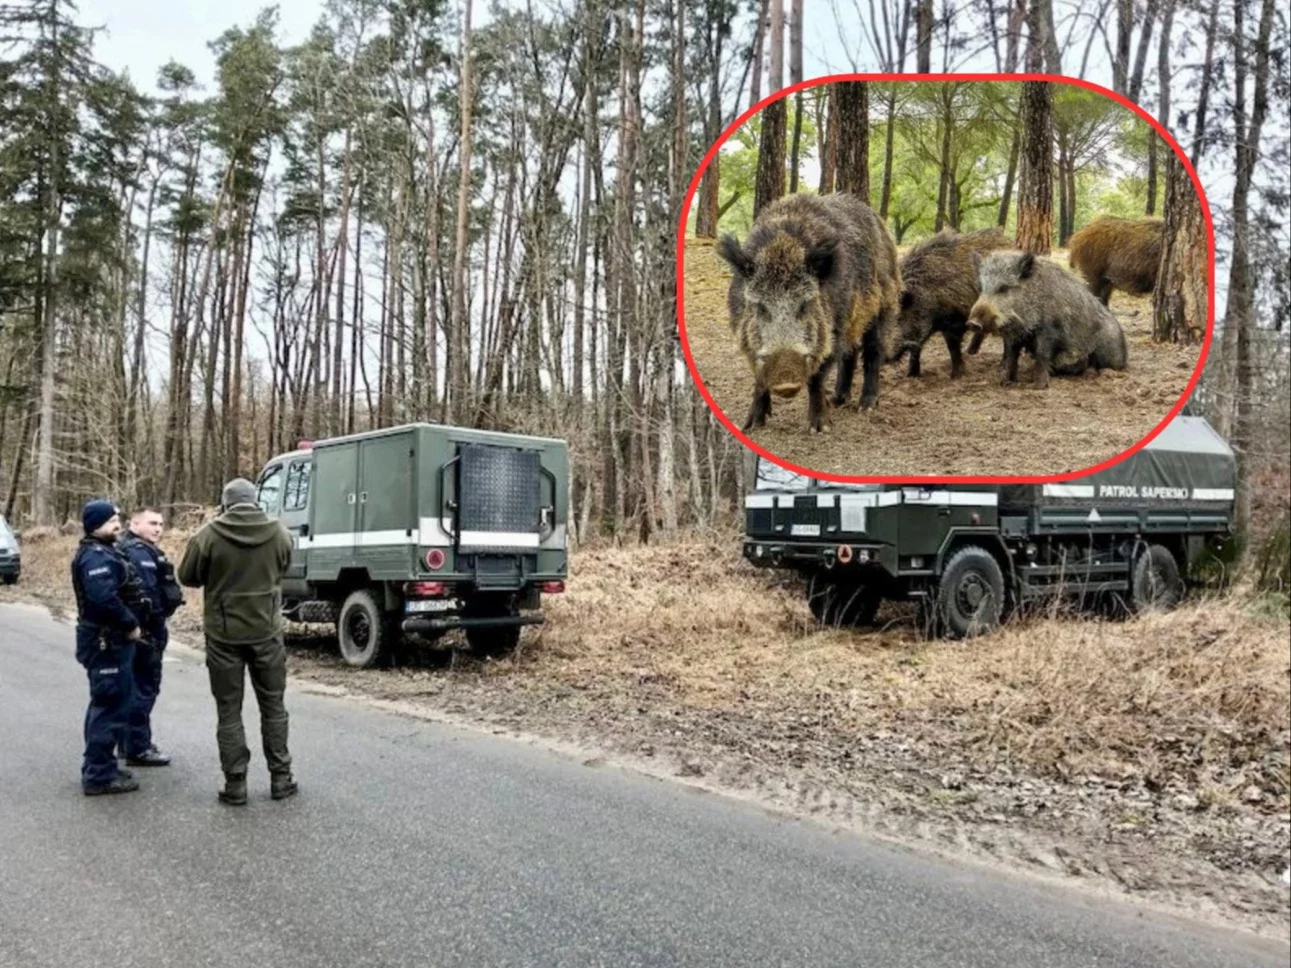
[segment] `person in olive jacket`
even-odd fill
[[[250,758],[241,712],[247,670],[258,702],[265,757],[270,771],[272,799],[283,799],[297,793],[288,746],[288,715],[284,704],[286,658],[281,611],[281,582],[290,562],[292,539],[286,529],[258,506],[255,485],[240,477],[228,483],[221,494],[222,514],[204,526],[188,543],[177,573],[182,585],[204,589],[204,627],[207,666],[217,710],[217,739],[225,784],[218,798],[226,804],[243,805],[247,802],[246,773]]]

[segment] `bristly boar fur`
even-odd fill
[[[964,363],[961,349],[968,315],[979,294],[972,255],[1014,247],[997,227],[962,234],[947,230],[913,246],[900,262],[902,286],[897,331],[900,342],[893,362],[909,354],[908,376],[919,377],[921,370],[921,349],[935,332],[942,333],[951,357],[951,378],[963,376]],[[970,344],[968,353],[975,354],[980,347],[982,333],[976,332]]]
[[[858,358],[864,362],[860,408],[877,404],[879,369],[889,354],[900,288],[896,249],[882,222],[862,200],[846,193],[823,196],[800,194],[781,199],[764,208],[742,246],[731,234],[721,238],[716,253],[735,270],[728,293],[731,326],[754,374],[753,398],[743,430],[763,425],[771,411],[771,394],[790,399],[807,385],[810,432],[820,432],[824,415],[823,381],[831,364],[839,364],[832,403],[838,407],[848,400]]]
[[[1102,215],[1071,236],[1068,242],[1070,267],[1079,271],[1088,284],[1090,291],[1106,306],[1113,288],[1131,295],[1143,295],[1154,290],[1159,270],[1163,241],[1163,223],[1161,219],[1150,217],[1131,219]]]
[[[1020,352],[1025,349],[1034,357],[1033,383],[1038,388],[1048,387],[1050,374],[1075,377],[1089,368],[1123,370],[1127,364],[1127,347],[1123,331],[1113,314],[1071,275],[1058,266],[1027,253],[997,252],[973,257],[981,294],[969,313],[968,326],[985,334],[999,333],[1004,343],[1003,382],[1016,382]]]

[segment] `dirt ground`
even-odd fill
[[[1057,877],[1282,936],[1291,922],[1291,899],[1281,879],[1291,853],[1291,634],[1285,614],[1240,596],[1193,602],[1176,612],[1119,623],[1058,614],[1028,618],[968,644],[920,640],[908,609],[885,605],[878,628],[860,631],[817,628],[796,580],[754,569],[739,559],[733,534],[669,545],[579,550],[573,557],[568,593],[548,598],[546,625],[526,631],[517,655],[481,662],[451,650],[409,651],[394,668],[355,672],[342,664],[328,629],[294,629],[290,670],[303,687],[391,703],[396,711],[447,719],[576,748],[588,766],[617,763],[844,828]],[[0,601],[32,598],[66,614],[70,598],[66,574],[76,539],[56,537],[26,543],[23,582],[0,590]],[[195,595],[174,620],[177,639],[200,646],[200,604]],[[167,549],[177,557],[184,539],[171,536]]]
[[[1150,296],[1135,298],[1116,292],[1109,303],[1127,335],[1129,364],[1125,371],[1052,379],[1048,390],[1034,390],[1028,384],[999,385],[1000,340],[988,339],[977,356],[966,356],[966,375],[952,382],[949,355],[939,334],[923,347],[921,378],[906,377],[906,360],[883,367],[877,409],[863,413],[853,409],[859,394],[859,372],[849,408],[833,412],[830,431],[817,435],[807,433],[805,393],[790,401],[775,400],[767,425],[752,432],[752,439],[778,457],[815,471],[851,475],[1047,475],[1082,470],[1117,455],[1141,440],[1172,408],[1187,385],[1199,359],[1200,347],[1153,343],[1151,336]],[[685,318],[688,341],[698,370],[715,401],[738,428],[743,425],[751,398],[753,379],[730,330],[726,301],[730,272],[716,255],[711,240],[691,239],[686,244]],[[1054,250],[1052,260],[1066,268],[1066,250]],[[1025,354],[1019,374],[1025,380],[1031,361]],[[833,374],[827,380],[827,394],[833,390]]]

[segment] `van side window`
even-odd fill
[[[266,472],[260,481],[257,501],[263,511],[272,518],[279,514],[280,493],[282,484],[282,465],[275,465]]]
[[[283,497],[283,511],[295,511],[304,510],[308,505],[308,501],[311,467],[310,461],[299,461],[292,464],[287,474]]]

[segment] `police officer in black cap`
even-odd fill
[[[84,534],[70,568],[77,604],[76,657],[88,673],[90,700],[85,720],[85,750],[82,769],[82,785],[85,795],[117,794],[139,789],[130,771],[119,768],[113,751],[124,729],[134,690],[132,671],[135,647],[144,640],[150,611],[146,595],[131,562],[114,546],[122,525],[115,506],[107,500],[92,500],[83,507],[82,518]]]
[[[130,766],[153,767],[167,766],[171,761],[152,742],[151,715],[160,690],[164,649],[168,643],[167,619],[184,603],[182,589],[176,580],[174,567],[158,544],[164,529],[164,517],[154,508],[142,507],[131,514],[127,530],[118,541],[118,547],[135,567],[151,606],[151,617],[145,628],[147,642],[136,644],[133,667],[134,693],[122,741],[123,751]]]

